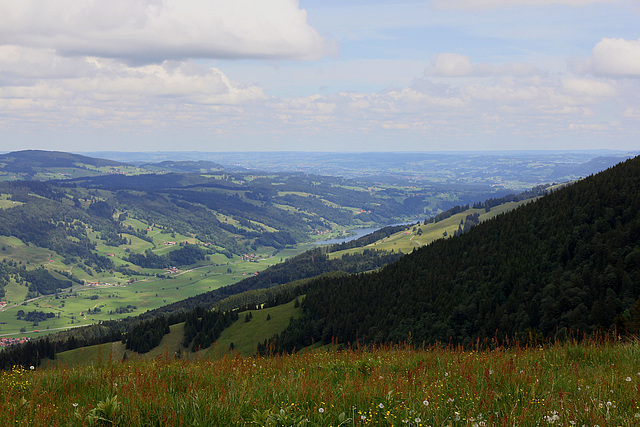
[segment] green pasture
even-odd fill
[[[62,258],[54,252],[47,249],[31,245],[26,245],[18,238],[11,236],[0,236],[0,261],[3,259],[14,261],[17,263],[35,267],[40,265],[47,266],[52,263],[48,262],[53,259],[55,263],[61,263]]]
[[[87,325],[106,320],[113,320],[139,314],[195,295],[229,285],[257,274],[268,267],[300,253],[309,247],[303,246],[298,248],[285,250],[273,256],[265,256],[253,262],[242,261],[237,259],[231,260],[220,254],[210,255],[211,259],[182,269],[176,274],[169,274],[164,270],[144,270],[149,273],[163,275],[161,277],[137,275],[130,276],[108,271],[90,277],[84,270],[77,268],[70,269],[75,276],[88,282],[98,282],[95,286],[83,286],[75,285],[70,289],[66,289],[57,295],[42,296],[32,301],[24,302],[27,292],[27,287],[16,283],[12,280],[5,288],[7,306],[0,314],[0,337],[15,334],[33,337],[50,333],[63,329]],[[41,322],[37,325],[16,318],[17,310],[53,312],[57,316]],[[47,263],[46,268],[70,270],[59,258],[53,263]],[[52,254],[46,250],[41,249],[40,257],[32,257],[33,264],[40,264],[39,260],[46,260]],[[39,249],[25,246],[17,239],[7,241],[18,247],[23,246],[22,251]],[[130,306],[137,307],[130,313],[116,314],[115,309]],[[131,283],[126,283],[132,278],[137,279]]]
[[[239,320],[223,331],[219,339],[210,347],[194,354],[182,345],[184,334],[184,322],[170,326],[170,333],[165,335],[159,345],[146,354],[138,354],[125,348],[124,344],[120,342],[109,343],[70,350],[56,355],[56,360],[43,362],[44,366],[62,366],[71,367],[98,364],[109,361],[120,362],[126,355],[126,359],[153,359],[166,356],[172,358],[178,355],[183,358],[219,358],[229,352],[230,344],[234,343],[234,352],[244,356],[249,356],[255,354],[255,349],[258,344],[284,330],[292,317],[298,317],[301,313],[301,308],[294,308],[294,301],[280,306],[251,311],[253,317],[249,322],[245,322],[245,317],[249,312],[241,312]],[[266,320],[269,315],[271,320]]]
[[[480,209],[470,209],[450,217],[439,222],[419,225],[397,233],[380,240],[363,248],[357,248],[331,253],[329,256],[333,258],[341,257],[344,253],[353,253],[360,252],[366,248],[373,248],[383,250],[388,250],[401,251],[404,253],[409,253],[414,249],[428,244],[438,239],[446,237],[452,237],[457,230],[460,224],[465,219],[467,215],[478,213],[480,222],[490,219],[500,214],[514,209],[521,205],[532,201],[532,199],[522,201],[506,203],[492,208],[489,212],[485,212],[484,208]]]
[[[11,200],[10,199],[10,195],[6,194],[0,194],[0,209],[6,209],[22,205],[24,203]]]
[[[165,335],[159,345],[147,353],[141,354],[126,349],[126,345],[120,341],[116,342],[102,344],[70,350],[56,354],[56,360],[44,360],[42,365],[46,367],[68,367],[72,368],[81,366],[94,365],[99,365],[106,362],[120,362],[126,359],[154,359],[158,357],[173,357],[178,353],[183,354],[188,357],[182,344],[184,333],[184,322],[170,326],[171,332]]]
[[[108,343],[92,346],[80,348],[56,354],[56,360],[46,360],[42,362],[42,366],[47,367],[74,367],[90,365],[94,364],[99,365],[105,362],[113,361],[114,362],[122,360],[124,345],[120,342]]]
[[[295,302],[291,301],[289,303],[259,310],[253,310],[239,313],[239,319],[221,333],[220,338],[210,347],[200,352],[204,355],[218,357],[229,351],[232,342],[234,346],[234,352],[244,356],[250,356],[255,354],[256,346],[265,340],[283,331],[288,325],[291,318],[299,317],[303,311],[299,308],[294,308]],[[250,312],[252,316],[250,322],[245,322],[245,318]],[[270,320],[266,320],[269,315]]]

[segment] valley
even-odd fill
[[[635,368],[640,320],[640,207],[640,162],[636,157],[597,174],[570,182],[539,184],[522,193],[484,187],[416,185],[415,181],[376,182],[294,173],[232,172],[215,163],[164,164],[156,168],[189,168],[200,172],[83,175],[59,181],[9,181],[0,184],[0,337],[7,347],[0,351],[0,382],[6,391],[0,407],[14,419],[94,424],[97,416],[115,425],[144,425],[180,412],[182,424],[214,423],[250,425],[421,425],[423,420],[444,425],[507,425],[516,418],[525,425],[543,422],[632,425],[638,415]],[[107,376],[112,385],[88,389],[79,384],[98,383]],[[204,390],[225,390],[230,383],[236,394],[209,393]],[[52,393],[60,398],[45,403],[38,396]],[[61,377],[68,394],[55,391]],[[343,238],[362,228],[372,232]],[[198,389],[198,396],[180,391],[186,388]],[[210,406],[200,405],[204,395]]]

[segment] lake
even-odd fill
[[[411,222],[393,224],[383,227],[364,228],[352,229],[347,232],[351,234],[344,237],[336,238],[328,240],[314,242],[319,245],[326,245],[337,244],[347,242],[354,240],[383,228],[390,226],[407,225],[415,224],[419,221],[415,221]]]

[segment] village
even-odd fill
[[[0,337],[0,348],[4,348],[12,346],[18,344],[23,344],[31,340],[31,338],[23,337],[18,338],[6,337]]]

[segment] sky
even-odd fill
[[[630,151],[640,149],[640,0],[106,0],[0,0],[0,151],[35,149],[70,151],[435,151],[608,149]]]

